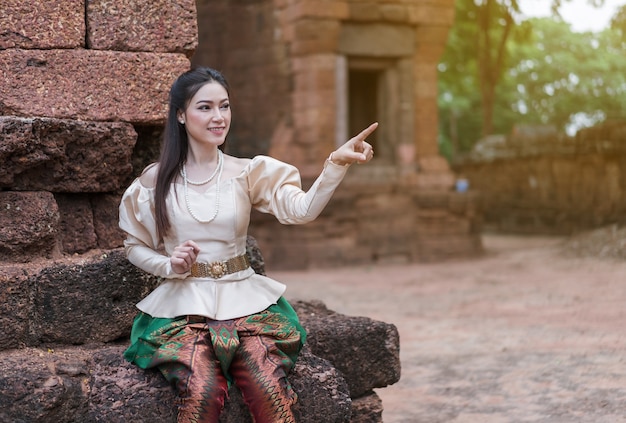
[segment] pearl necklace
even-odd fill
[[[181,173],[184,184],[184,193],[187,210],[194,219],[200,223],[208,223],[214,220],[219,212],[220,202],[220,186],[223,168],[223,154],[221,150],[218,150],[218,162],[215,170],[211,176],[207,180],[200,183],[189,181],[187,178],[186,168],[184,164]],[[197,185],[202,185],[211,181],[215,176],[217,174],[216,189],[216,203],[215,210],[211,218],[204,220],[198,217],[193,211],[190,205],[188,188],[188,184]]]
[[[212,180],[213,180],[217,173],[219,169],[220,161],[222,158],[221,154],[220,156],[221,151],[222,150],[218,150],[218,158],[217,162],[218,162],[214,171],[213,172],[206,180],[198,182],[187,179],[186,174],[186,164],[183,164],[183,166],[180,172],[180,173],[188,184],[194,185],[198,186],[207,184]]]

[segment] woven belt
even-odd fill
[[[247,269],[250,265],[248,255],[244,254],[224,261],[217,261],[210,263],[199,263],[197,262],[192,265],[191,272],[191,276],[196,277],[210,277],[216,279],[223,277],[225,275],[230,274]]]

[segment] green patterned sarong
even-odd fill
[[[182,347],[174,341],[182,331],[186,331],[191,322],[187,315],[175,318],[156,318],[139,311],[134,320],[130,338],[131,344],[124,354],[125,359],[143,369],[159,366],[176,356],[176,350]],[[284,354],[286,369],[292,368],[306,339],[306,332],[299,322],[296,312],[282,296],[278,302],[262,312],[243,318],[257,328],[255,334],[272,338],[278,350]],[[219,359],[222,370],[227,379],[232,382],[228,370],[235,351],[239,343],[238,334],[233,323],[236,319],[224,321],[216,321],[207,319],[211,341],[216,355]],[[294,337],[299,335],[299,342],[294,343]]]

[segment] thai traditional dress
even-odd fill
[[[140,178],[136,179],[125,192],[119,208],[120,226],[127,234],[125,247],[128,258],[137,267],[162,278],[162,282],[137,305],[139,312],[133,323],[130,346],[124,354],[126,359],[142,368],[157,367],[178,390],[178,421],[216,422],[225,400],[230,382],[234,382],[240,389],[257,422],[293,421],[291,407],[296,397],[286,379],[307,336],[293,309],[282,296],[286,288],[282,283],[255,273],[245,260],[247,233],[252,209],[273,214],[282,224],[302,224],[314,220],[321,212],[348,170],[327,160],[321,174],[307,192],[302,191],[300,174],[295,167],[266,156],[256,156],[238,176],[209,185],[205,190],[190,189],[179,182],[173,183],[165,203],[171,227],[163,239],[158,239],[155,218],[154,188],[142,185]],[[190,239],[199,245],[198,264],[192,273],[178,274],[171,269],[170,257],[175,247]]]

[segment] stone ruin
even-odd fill
[[[623,226],[626,222],[626,132],[626,121],[609,120],[593,127],[580,130],[575,136],[568,136],[549,126],[516,126],[508,136],[500,135],[481,140],[468,156],[458,161],[454,166],[456,171],[466,176],[475,190],[480,191],[485,227],[491,230],[514,233],[568,235],[612,225]]]
[[[301,227],[283,226],[267,215],[254,214],[250,233],[258,240],[270,269],[296,269],[392,262],[428,261],[471,256],[481,252],[481,211],[474,192],[454,192],[455,176],[438,150],[437,65],[443,52],[454,17],[454,0],[256,0],[241,2],[226,0],[198,0],[199,45],[192,59],[193,64],[209,64],[225,72],[234,88],[232,105],[236,117],[226,147],[236,155],[268,154],[298,166],[308,186],[331,151],[373,121],[379,121],[379,128],[367,139],[374,144],[375,158],[366,166],[353,166],[324,213],[314,223]]]
[[[127,261],[121,249],[92,253],[27,267],[7,264],[0,266],[0,284],[3,300],[0,321],[4,330],[0,336],[0,421],[17,423],[46,422],[139,422],[170,423],[175,421],[174,392],[157,371],[142,371],[122,359],[122,352],[128,346],[129,325],[135,312],[134,303],[157,285],[158,279],[139,270]],[[383,403],[373,390],[398,382],[400,375],[399,338],[396,326],[364,317],[352,317],[334,313],[318,302],[294,302],[294,306],[309,334],[307,343],[289,379],[300,398],[294,411],[300,423],[338,422],[382,422]],[[250,414],[234,386],[220,422],[251,423]],[[255,272],[264,273],[264,263],[254,239],[249,238],[248,250]]]
[[[0,190],[0,199],[7,205],[2,216],[0,258],[21,261],[120,247],[123,236],[117,228],[117,206],[122,191],[147,164],[156,160],[166,109],[167,90],[176,76],[194,64],[210,65],[224,71],[232,84],[236,116],[226,149],[238,155],[268,154],[295,164],[302,172],[305,186],[311,183],[329,152],[358,128],[375,119],[382,123],[372,139],[377,157],[367,166],[354,166],[326,210],[315,223],[299,227],[283,226],[267,215],[253,214],[250,233],[258,240],[270,269],[300,269],[380,262],[402,262],[435,260],[481,253],[481,211],[473,193],[458,193],[453,190],[455,176],[437,150],[436,66],[453,19],[453,0],[398,0],[365,4],[359,1],[324,0],[325,8],[310,0],[260,0],[237,3],[221,0],[53,1],[37,6],[6,0],[0,13],[6,29],[0,35],[0,65],[3,71],[0,87]],[[370,111],[357,107],[364,102],[378,105]]]
[[[322,216],[315,223],[297,228],[281,226],[264,215],[254,215],[251,233],[258,241],[269,269],[290,269],[378,262],[403,262],[472,255],[480,252],[480,212],[474,194],[454,192],[455,176],[437,150],[436,65],[454,17],[454,0],[391,0],[379,3],[350,0],[257,0],[241,2],[222,0],[58,0],[33,3],[5,0],[0,11],[0,294],[0,321],[5,329],[0,336],[0,421],[169,421],[171,392],[154,373],[138,371],[121,360],[136,302],[157,282],[128,264],[121,250],[123,235],[117,227],[117,208],[121,194],[143,167],[156,159],[166,111],[168,90],[174,78],[194,64],[208,65],[224,71],[232,85],[237,112],[227,149],[237,155],[269,154],[298,166],[307,186],[335,145],[375,118],[382,124],[373,139],[377,157],[369,166],[354,166]],[[394,325],[335,314],[319,304],[300,304],[296,306],[312,335],[292,379],[300,389],[302,421],[380,422],[382,406],[373,390],[399,380],[398,335]],[[245,413],[235,396],[224,418],[239,422]],[[341,335],[327,333],[329,318]]]
[[[117,207],[121,193],[147,161],[154,159],[166,109],[167,90],[176,76],[190,67],[190,59],[197,45],[196,4],[190,0],[81,1],[67,0],[33,3],[5,0],[0,11],[0,79],[0,321],[4,329],[0,335],[0,422],[173,422],[172,391],[157,372],[144,372],[123,361],[121,354],[127,344],[135,304],[159,282],[128,263],[121,248],[123,235],[117,227]],[[394,383],[400,378],[399,339],[395,326],[366,318],[339,315],[316,303],[295,303],[310,339],[290,379],[301,399],[296,410],[302,422],[382,422],[382,403],[373,390]],[[221,421],[248,422],[251,418],[234,390]],[[263,259],[251,237],[249,250],[257,272],[265,272]]]

